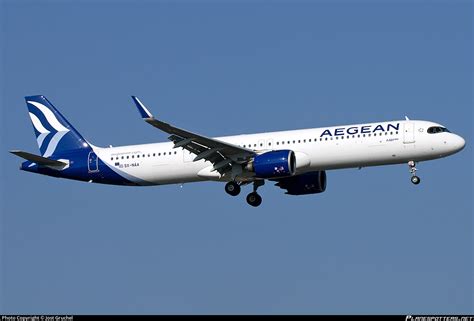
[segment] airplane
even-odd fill
[[[267,179],[291,195],[303,195],[323,193],[326,189],[327,183],[326,171],[339,169],[398,164],[408,164],[412,184],[418,185],[421,180],[416,174],[418,162],[437,159],[457,153],[465,147],[465,140],[460,136],[450,132],[446,127],[434,122],[408,119],[393,121],[240,135],[212,138],[179,128],[156,118],[135,95],[131,97],[144,121],[169,135],[169,142],[102,148],[93,145],[76,130],[44,95],[26,96],[25,98],[41,155],[15,150],[9,151],[26,160],[20,165],[20,170],[56,177],[95,183],[135,186],[161,185],[205,181],[225,182],[225,190],[229,195],[237,196],[244,185],[253,184],[253,189],[246,199],[249,205],[257,208],[263,201],[257,190]]]

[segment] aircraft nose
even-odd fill
[[[456,152],[461,151],[465,146],[465,139],[458,135],[455,135],[455,138],[453,144],[454,149],[455,147]]]

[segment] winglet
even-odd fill
[[[132,96],[132,98],[138,109],[142,117],[142,118],[146,119],[147,118],[153,118],[153,116],[150,112],[142,103],[136,96]]]

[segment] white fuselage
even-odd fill
[[[457,152],[463,148],[465,143],[461,137],[450,132],[428,133],[427,129],[438,124],[426,121],[403,120],[397,121],[296,130],[219,137],[215,139],[254,150],[258,153],[286,149],[294,151],[296,155],[297,174],[306,172],[405,163],[409,161],[424,161],[444,157]],[[93,149],[99,158],[115,171],[132,179],[141,185],[169,184],[213,180],[229,181],[230,177],[221,177],[217,171],[211,171],[212,164],[203,160],[194,162],[195,155],[181,148],[173,149],[173,142],[159,143]],[[244,172],[242,180],[246,177]]]

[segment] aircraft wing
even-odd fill
[[[131,96],[138,109],[142,117],[146,122],[159,129],[171,135],[167,138],[174,142],[174,148],[183,148],[196,155],[193,161],[204,159],[212,163],[215,170],[223,173],[230,169],[233,163],[241,164],[246,162],[257,153],[253,151],[239,146],[201,135],[176,127],[168,123],[156,119],[137,97]]]

